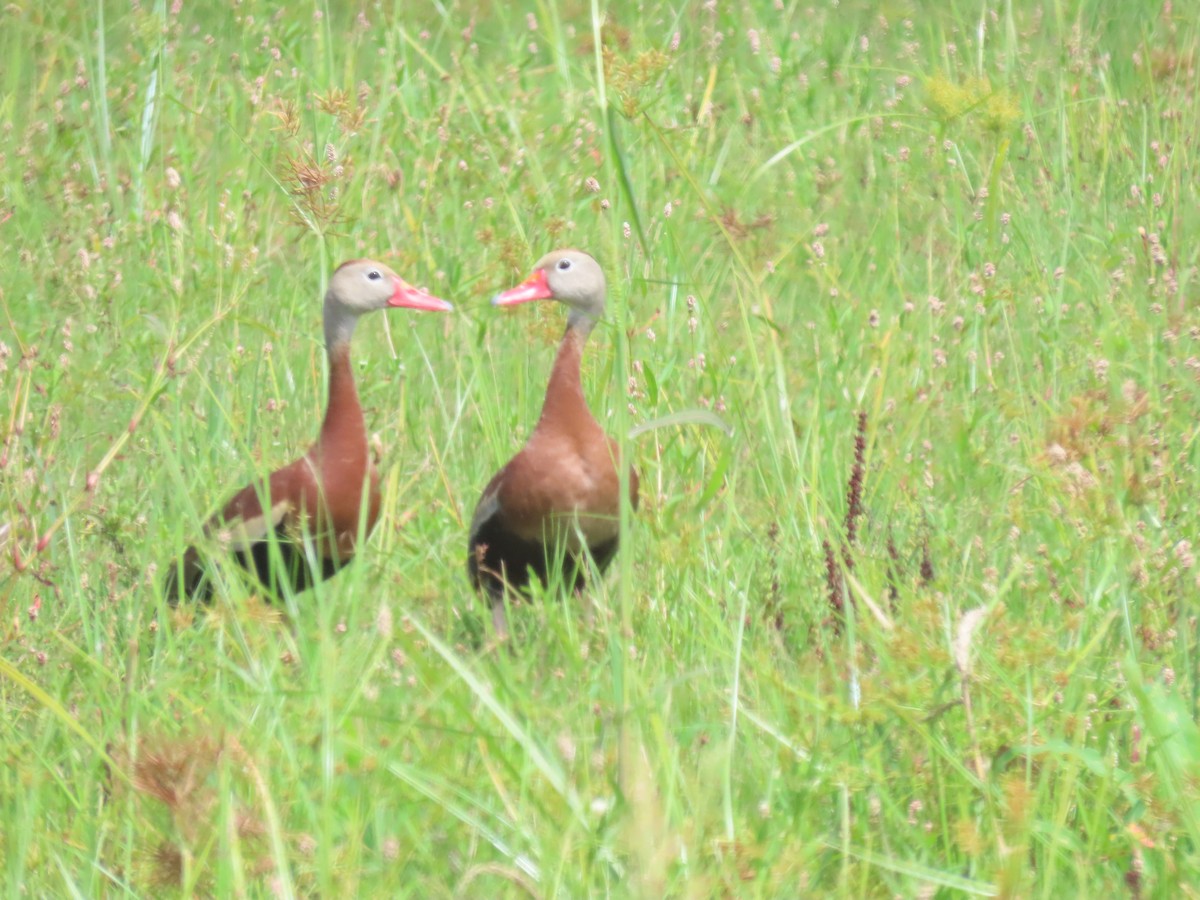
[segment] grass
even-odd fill
[[[1197,583],[1197,244],[1198,21],[1185,4],[1017,3],[663,4],[389,4],[279,8],[251,0],[219,11],[197,4],[11,4],[1,12],[0,240],[4,249],[0,561],[0,883],[7,895],[640,896],[1182,896],[1200,880]],[[614,435],[668,418],[631,440],[643,497],[589,627],[574,602],[546,596],[511,613],[515,654],[497,651],[464,575],[466,523],[486,478],[516,450],[534,422],[562,321],[560,309],[491,310],[485,299],[562,244],[590,249],[609,272],[609,315],[590,341],[584,376],[593,408]],[[384,452],[385,514],[359,564],[289,605],[290,624],[231,579],[211,616],[172,615],[156,592],[163,571],[213,509],[255,472],[286,463],[314,436],[324,396],[319,304],[324,277],[343,259],[374,254],[457,305],[454,316],[380,315],[362,323],[354,349],[364,407]],[[717,411],[733,435],[697,422]]]

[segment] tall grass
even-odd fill
[[[911,3],[606,5],[317,5],[13,4],[0,13],[0,173],[2,448],[0,452],[0,753],[0,871],[9,895],[302,894],[380,896],[1180,895],[1200,878],[1196,813],[1198,664],[1196,620],[1197,316],[1197,20],[1182,4],[1004,3],[984,8]],[[496,312],[485,301],[558,245],[588,248],[605,264],[612,296],[584,360],[591,407],[636,459],[643,490],[612,575],[594,590],[595,621],[553,590],[510,612],[514,652],[498,649],[464,575],[466,526],[480,489],[533,427],[563,319],[557,308]],[[315,434],[325,394],[319,308],[324,279],[342,259],[373,254],[457,305],[453,317],[378,316],[359,329],[354,350],[361,397],[382,455],[385,513],[359,562],[284,610],[267,607],[232,576],[211,613],[168,610],[156,591],[163,571],[234,488],[293,457]]]

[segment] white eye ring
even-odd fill
[[[572,265],[571,260],[567,259],[561,259],[557,264],[557,269],[561,271],[566,271],[570,270]]]
[[[372,270],[367,273],[367,278],[370,280],[380,280],[382,274],[377,270]]]

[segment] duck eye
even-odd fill
[[[567,271],[571,268],[572,262],[568,259],[561,259],[557,264],[557,269],[561,271]]]
[[[381,273],[377,270],[372,270],[367,273],[368,280],[376,281],[381,279]]]

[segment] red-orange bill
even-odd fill
[[[538,269],[527,279],[517,286],[499,293],[492,300],[493,306],[509,306],[540,299],[548,299],[553,296],[545,273],[542,269]]]
[[[394,291],[388,302],[389,307],[397,307],[427,311],[452,311],[453,307],[450,303],[397,279]]]

